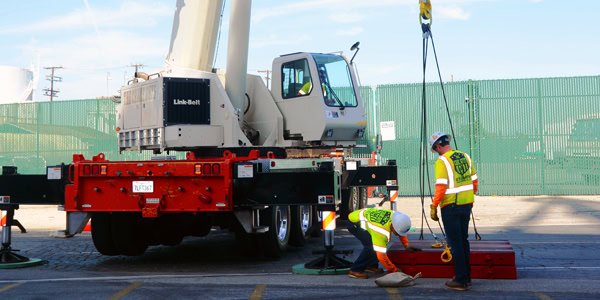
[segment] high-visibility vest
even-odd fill
[[[442,207],[451,204],[463,205],[473,203],[474,201],[474,190],[473,181],[477,179],[476,171],[468,154],[462,152],[457,150],[451,150],[438,158],[435,163],[435,172],[436,184],[443,184],[448,185],[445,195],[440,205]]]
[[[391,239],[391,233],[392,217],[393,211],[384,209],[366,208],[355,211],[349,214],[348,218],[351,222],[356,223],[360,222],[362,228],[368,231],[372,238],[372,242],[374,250],[385,254],[387,250],[387,246]]]
[[[312,89],[312,84],[309,80],[309,82],[305,83],[302,88],[301,88],[297,94],[297,96],[306,95],[310,93]]]

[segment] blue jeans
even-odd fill
[[[441,213],[444,227],[455,265],[455,281],[465,284],[471,279],[470,254],[470,245],[468,239],[468,228],[473,204],[461,205],[450,204],[441,209]]]
[[[347,230],[351,233],[360,241],[363,246],[363,248],[360,254],[356,260],[355,260],[350,269],[354,272],[364,272],[367,267],[378,267],[378,259],[376,254],[373,248],[371,235],[365,230],[360,227],[359,223],[354,223],[349,220],[347,222]]]

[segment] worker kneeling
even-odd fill
[[[387,246],[391,240],[392,233],[398,236],[400,240],[408,252],[421,251],[421,249],[409,246],[407,237],[406,236],[411,227],[411,221],[409,217],[403,213],[382,209],[367,208],[355,211],[349,214],[347,228],[362,243],[363,248],[360,254],[351,267],[349,274],[351,278],[368,279],[366,272],[379,273],[383,273],[383,270],[378,268],[378,261],[391,273],[396,272],[397,268],[390,260],[387,255]]]

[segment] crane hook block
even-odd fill
[[[429,0],[421,0],[419,1],[420,7],[420,17],[419,19],[422,24],[423,19],[424,20],[431,20],[432,18],[432,8],[431,1]]]

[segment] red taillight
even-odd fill
[[[100,168],[99,165],[92,165],[92,175],[96,176],[99,175],[100,171],[99,173]]]
[[[84,165],[83,168],[83,175],[90,175],[91,171],[91,167],[88,165]]]
[[[202,165],[200,164],[195,164],[194,167],[194,174],[197,175],[202,175]]]
[[[220,164],[213,164],[212,167],[212,174],[216,176],[220,175],[220,170],[221,172],[220,168],[221,170]]]
[[[101,165],[100,168],[100,175],[107,175],[107,165]]]
[[[276,165],[275,161],[271,161],[271,167],[275,167]]]
[[[203,165],[203,174],[207,176],[211,175],[211,168],[212,170],[211,164],[208,163]]]

